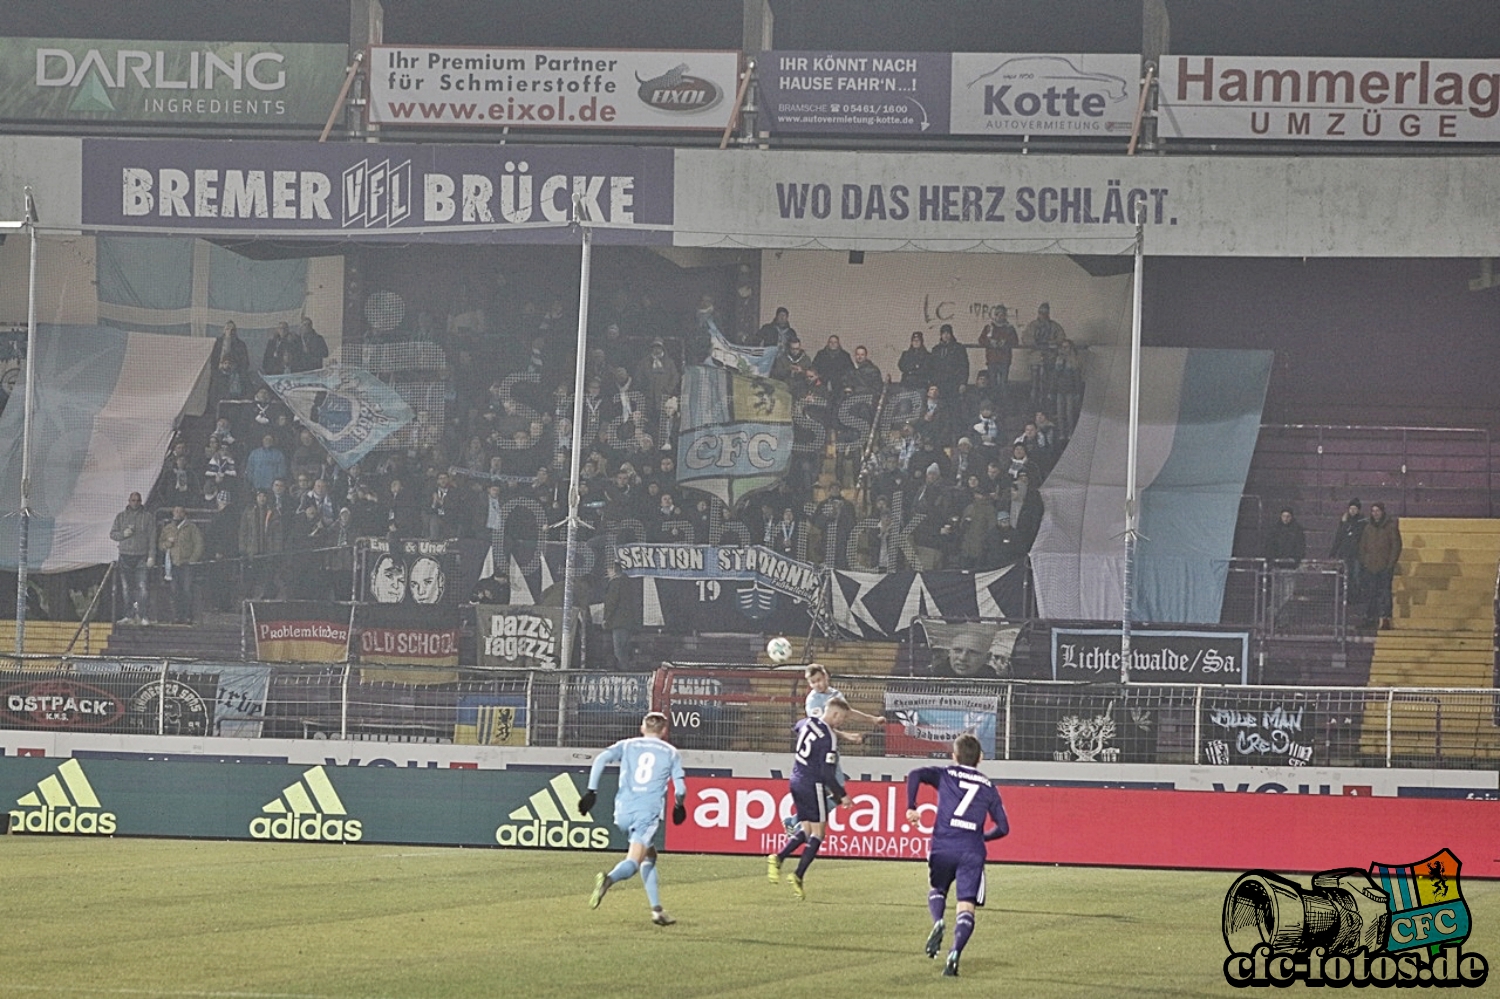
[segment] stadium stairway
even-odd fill
[[[1394,629],[1377,632],[1369,682],[1371,687],[1467,687],[1491,691],[1494,687],[1495,584],[1500,555],[1500,519],[1405,518],[1400,521],[1404,547],[1393,589]],[[1490,759],[1500,757],[1500,732],[1489,696],[1446,694],[1405,701],[1398,699],[1390,705],[1393,755],[1410,759],[1441,759],[1444,753]],[[1383,753],[1387,706],[1382,702],[1367,707],[1362,739],[1366,753]]]
[[[109,656],[160,659],[169,658],[224,662],[238,662],[241,658],[241,618],[239,613],[207,612],[193,625],[152,624],[145,626],[125,624],[114,626],[103,652]]]

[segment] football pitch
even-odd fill
[[[805,903],[766,880],[763,858],[663,855],[659,866],[664,906],[679,922],[670,928],[651,925],[639,878],[613,888],[597,912],[586,907],[594,873],[615,863],[616,855],[561,852],[10,836],[0,839],[0,996],[159,996],[252,999],[441,999],[446,997],[739,996],[1165,996],[1244,995],[1223,982],[1220,910],[1233,874],[990,865],[989,895],[957,980],[941,978],[941,960],[926,959],[925,864],[822,859],[809,871]],[[1500,957],[1500,883],[1464,881],[1475,929],[1466,949]]]

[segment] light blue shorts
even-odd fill
[[[617,826],[628,834],[629,842],[652,846],[661,823],[661,817],[658,813],[648,815],[634,815],[620,816],[617,820]]]

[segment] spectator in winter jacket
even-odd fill
[[[144,507],[140,492],[132,492],[129,496],[126,508],[119,512],[114,519],[109,537],[118,544],[119,557],[118,572],[127,613],[122,622],[148,623],[146,616],[149,608],[148,577],[149,568],[154,565],[156,530],[155,517]]]
[[[1365,627],[1378,626],[1383,629],[1392,629],[1392,587],[1394,572],[1402,550],[1402,540],[1398,523],[1387,515],[1384,504],[1372,502],[1369,520],[1361,531],[1358,543],[1358,556],[1363,576],[1366,605]]]
[[[1359,559],[1359,540],[1366,522],[1359,499],[1354,497],[1349,503],[1337,526],[1329,553],[1330,557],[1342,560],[1346,571],[1346,603],[1353,604],[1359,602],[1362,596],[1362,572]]]

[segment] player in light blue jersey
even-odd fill
[[[629,836],[629,854],[610,871],[597,874],[589,906],[597,909],[609,887],[640,872],[651,909],[653,924],[667,926],[676,922],[661,908],[656,871],[657,852],[652,842],[662,821],[665,793],[670,780],[677,794],[672,816],[673,824],[685,822],[687,789],[679,750],[663,739],[669,722],[663,713],[650,712],[641,721],[641,737],[621,740],[603,751],[593,760],[587,790],[578,803],[579,814],[587,815],[596,803],[596,792],[605,767],[614,762],[620,765],[619,785],[615,799],[614,817],[616,825]]]
[[[809,685],[809,690],[805,700],[805,716],[809,718],[821,718],[828,703],[835,698],[847,700],[840,690],[831,686],[829,675],[823,666],[813,663],[806,667],[804,675]],[[883,716],[871,715],[849,706],[847,716],[857,717],[874,725],[884,725],[886,720]],[[860,744],[863,740],[862,734],[838,731],[838,737],[852,744]],[[797,827],[794,817],[789,815],[782,820],[789,836],[795,835]],[[841,784],[848,782],[841,763],[837,775]]]

